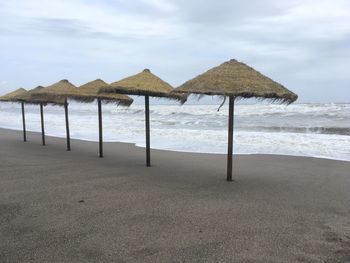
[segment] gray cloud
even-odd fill
[[[197,0],[193,1],[180,0],[172,2],[177,5],[178,9],[177,14],[182,17],[187,21],[204,26],[210,26],[216,28],[221,26],[225,26],[237,27],[241,26],[241,23],[248,23],[252,20],[255,20],[260,18],[283,13],[288,6],[292,6],[298,1],[288,1],[288,3],[284,3],[280,1],[260,0],[262,1],[237,1],[223,0],[219,2],[215,2],[208,0],[202,0],[204,1]]]
[[[71,19],[49,18],[36,18],[38,19],[33,19],[32,24],[28,25],[28,29],[35,30],[39,32],[46,33],[68,37],[94,37],[92,38],[98,37],[102,35],[104,36],[108,36],[106,33],[100,32],[95,31],[87,25],[76,19]]]

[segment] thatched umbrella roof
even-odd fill
[[[17,100],[21,102],[24,102],[30,104],[41,104],[46,105],[47,103],[48,102],[44,99],[42,99],[34,98],[33,95],[34,94],[40,91],[45,88],[43,86],[39,86],[35,88],[30,90],[27,92],[17,97]],[[64,100],[62,99],[57,100],[53,101],[52,99],[50,103],[57,105],[62,105],[64,104]]]
[[[116,103],[122,105],[129,106],[134,100],[126,95],[113,93],[99,93],[101,88],[105,88],[109,86],[107,83],[100,79],[95,80],[87,83],[83,85],[78,88],[78,95],[68,96],[72,99],[82,102],[91,102],[97,99],[98,111],[99,136],[99,157],[103,157],[103,135],[102,131],[103,127],[102,122],[102,102],[107,103]]]
[[[23,89],[24,88],[20,88],[16,90],[9,93],[5,95],[0,97],[0,101],[13,102],[20,102],[18,99],[18,97],[22,95],[27,93],[27,90]],[[26,134],[25,115],[24,104],[23,102],[21,103],[22,113],[23,132],[23,141],[26,142],[27,140]]]
[[[294,93],[290,91],[282,85],[272,80],[245,64],[233,59],[213,68],[202,74],[186,82],[174,90],[174,92],[187,94],[191,93],[205,95],[212,95],[231,96],[237,98],[250,98],[269,99],[289,103],[294,102],[298,96]]]
[[[54,103],[57,101],[65,100],[67,97],[75,95],[79,95],[79,92],[76,86],[75,86],[67,80],[66,81],[65,79],[58,82],[39,90],[36,92],[32,94],[31,99],[35,99],[36,100],[38,99],[46,102],[47,103]]]
[[[174,93],[179,93],[188,94],[192,93],[202,95],[217,95],[226,97],[229,96],[228,133],[227,173],[227,180],[232,182],[233,138],[234,114],[234,103],[235,99],[248,98],[269,99],[275,101],[280,101],[286,103],[292,103],[297,99],[297,95],[290,91],[280,84],[263,75],[245,64],[233,59],[213,68],[202,74],[186,82],[176,89],[175,88]]]
[[[135,95],[144,96],[145,100],[145,121],[146,127],[145,131],[146,135],[146,164],[149,168],[150,164],[150,122],[149,99],[150,96],[155,97],[159,97],[177,100],[185,102],[187,97],[182,94],[178,94],[172,93],[173,87],[169,84],[153,74],[151,72],[148,68],[142,71],[142,72],[113,83],[106,87],[101,89],[99,93],[117,93]]]
[[[91,102],[96,99],[100,98],[103,102],[108,103],[117,103],[118,105],[122,105],[127,106],[131,105],[133,101],[133,99],[126,95],[113,93],[99,93],[100,89],[105,88],[109,86],[107,83],[100,79],[95,80],[87,83],[83,85],[78,88],[79,95],[75,95],[71,96],[71,98],[82,102]]]
[[[169,84],[161,79],[157,76],[151,73],[150,69],[144,69],[143,71],[135,75],[128,77],[116,82],[111,83],[109,87],[102,88],[100,92],[107,93],[117,93],[135,95],[145,96],[146,95],[156,97],[162,97],[181,101],[185,101],[187,99],[183,95],[171,93],[173,91],[173,87]]]
[[[14,102],[18,101],[18,97],[28,92],[26,91],[28,90],[26,90],[22,88],[18,88],[20,89],[16,89],[16,90],[4,95],[0,97],[0,101],[3,101]]]

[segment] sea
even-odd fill
[[[334,103],[318,104],[314,103],[285,105],[265,104],[260,103],[248,105],[236,105],[234,120],[234,154],[271,154],[315,157],[350,161],[350,104],[344,103]],[[228,105],[224,105],[218,112],[218,105],[164,105],[150,104],[151,128],[151,148],[184,152],[226,154],[227,150]],[[103,136],[105,142],[122,142],[133,143],[141,147],[145,146],[144,104],[134,104],[128,108],[106,103],[103,107]],[[70,129],[72,138],[90,141],[98,141],[98,128],[97,103],[86,104],[74,102],[70,102],[69,107]],[[65,120],[63,107],[49,105],[44,108],[46,133],[51,136],[65,137]],[[22,130],[21,108],[20,104],[0,102],[0,127],[17,130]],[[31,105],[25,105],[27,130],[41,132],[39,106]]]

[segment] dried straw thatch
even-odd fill
[[[291,103],[295,101],[298,96],[280,84],[263,75],[245,64],[233,59],[213,68],[202,74],[186,82],[174,90],[175,93],[209,95],[231,96],[239,99],[242,98],[249,98],[270,99],[274,101],[280,101],[286,103]]]
[[[39,86],[35,88],[30,90],[27,92],[19,96],[18,96],[17,100],[20,102],[24,102],[30,104],[41,104],[46,105],[47,103],[47,101],[42,99],[34,98],[33,99],[33,94],[35,94],[45,88],[41,86]],[[57,105],[62,105],[64,104],[64,100],[62,99],[58,100],[52,101],[50,103]]]
[[[0,101],[15,102],[19,101],[18,100],[18,97],[28,92],[26,91],[28,90],[22,89],[24,88],[20,88],[16,90],[4,95],[0,97]]]
[[[173,89],[172,86],[155,75],[151,73],[150,69],[146,69],[142,71],[142,72],[113,83],[108,87],[102,88],[99,92],[106,93],[116,93],[145,96],[146,95],[156,97],[160,97],[172,99],[181,101],[185,101],[186,97],[180,94],[176,94],[172,93]]]
[[[79,95],[79,91],[78,91],[77,87],[72,84],[67,80],[62,80],[52,85],[51,85],[39,90],[31,95],[31,99],[36,100],[40,100],[47,103],[55,103],[58,101],[64,100],[68,97],[70,96]]]
[[[31,98],[33,100],[39,100],[45,103],[55,103],[58,101],[64,101],[65,118],[66,124],[66,131],[67,147],[67,151],[71,151],[70,144],[70,133],[69,128],[68,107],[67,98],[70,96],[74,95],[78,95],[79,93],[76,87],[67,80],[61,80],[61,81],[32,93]]]
[[[107,83],[100,79],[98,79],[87,83],[83,85],[78,88],[79,95],[74,95],[69,97],[71,98],[81,102],[91,102],[95,100],[96,99],[100,99],[105,103],[117,103],[118,105],[129,106],[133,103],[133,99],[126,95],[119,94],[103,93],[99,93],[100,89],[105,88],[109,86]]]

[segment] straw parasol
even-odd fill
[[[16,90],[6,94],[0,97],[0,101],[9,102],[16,102],[18,97],[19,96],[27,92],[28,91],[22,88],[18,88],[20,89],[16,89]]]
[[[78,88],[79,95],[74,95],[70,96],[70,98],[78,101],[88,103],[86,102],[91,102],[97,99],[98,105],[99,141],[99,157],[103,157],[103,145],[102,122],[102,103],[114,103],[118,105],[130,106],[134,100],[126,95],[119,94],[103,93],[98,93],[101,88],[109,87],[107,83],[100,79],[95,80],[87,83],[83,85]]]
[[[33,98],[33,94],[42,90],[45,87],[39,86],[35,88],[34,88],[23,94],[17,97],[17,100],[22,103],[32,104],[36,105],[40,105],[41,126],[42,138],[42,145],[46,146],[45,137],[44,118],[43,107],[47,105],[48,102],[42,99],[38,99]],[[62,99],[60,100],[53,100],[48,103],[50,103],[56,105],[64,105],[64,100]]]
[[[77,95],[79,95],[79,90],[78,92],[77,87],[65,79],[63,79],[58,82],[44,88],[32,94],[32,99],[39,99],[47,102],[48,103],[53,103],[58,100],[66,100],[68,96]]]
[[[119,94],[111,93],[99,93],[100,89],[110,87],[107,83],[100,79],[95,80],[87,83],[79,87],[78,88],[78,95],[77,95],[70,96],[71,98],[81,102],[91,102],[95,100],[95,99],[99,99],[105,103],[114,103],[118,105],[126,106],[130,106],[132,104],[133,100],[133,99],[128,96]]]
[[[17,99],[19,101],[24,102],[28,104],[32,104],[36,105],[43,104],[44,106],[48,104],[61,105],[65,104],[63,99],[47,100],[43,98],[37,97],[35,97],[35,94],[41,91],[41,90],[45,88],[42,86],[37,86],[37,87],[30,90],[18,96]]]
[[[172,86],[155,75],[151,73],[150,69],[146,69],[141,72],[137,74],[113,83],[109,87],[103,88],[99,91],[102,93],[116,93],[133,95],[144,96],[145,98],[145,115],[146,137],[146,164],[149,168],[150,164],[150,131],[149,108],[149,96],[156,97],[167,98],[184,102],[187,98],[181,94],[175,94],[171,93],[173,90]]]
[[[101,89],[101,92],[106,93],[116,93],[142,96],[161,97],[180,101],[184,102],[186,99],[186,97],[180,94],[172,94],[173,88],[172,86],[157,76],[151,73],[150,69],[144,69],[143,71],[135,75],[128,77],[116,82],[110,84],[110,86],[105,88]]]
[[[262,100],[267,99],[273,101],[290,104],[296,100],[298,96],[280,84],[263,75],[245,64],[233,59],[213,68],[202,74],[186,82],[174,90],[175,93],[186,94],[211,95],[228,96],[229,98],[228,152],[227,163],[227,180],[232,182],[232,162],[233,140],[233,126],[234,102],[236,99],[247,98],[257,98]]]
[[[78,95],[79,93],[76,87],[66,79],[64,79],[60,81],[44,88],[32,94],[31,98],[35,100],[39,99],[47,103],[55,103],[55,102],[63,100],[64,102],[65,115],[66,127],[67,149],[67,151],[71,151],[70,142],[69,119],[68,116],[68,103],[67,99],[69,96]]]
[[[21,88],[20,88],[13,91],[0,97],[0,101],[9,102],[18,102],[18,97],[28,92],[25,89]],[[27,140],[26,134],[25,115],[24,104],[23,102],[21,103],[22,115],[23,134],[23,141],[26,142]]]

